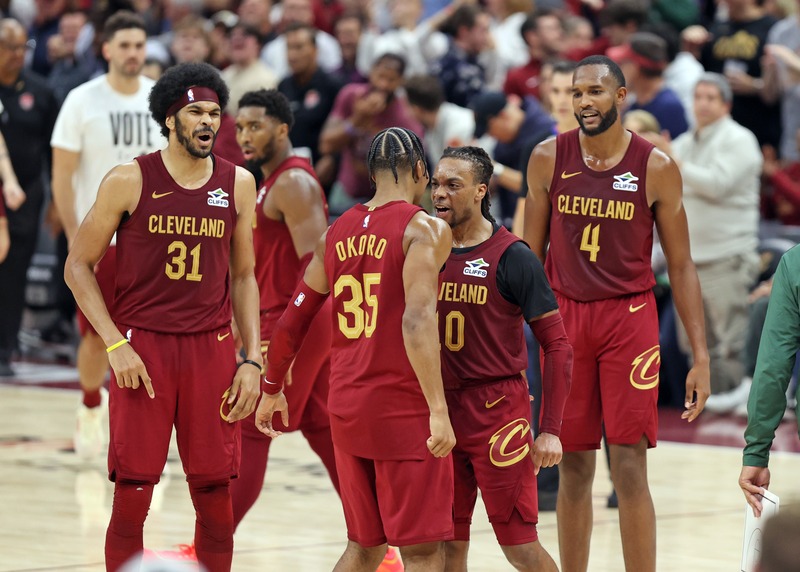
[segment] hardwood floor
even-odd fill
[[[78,391],[33,386],[0,384],[0,571],[103,571],[103,545],[113,489],[106,478],[104,458],[87,464],[80,462],[70,448]],[[690,571],[718,572],[736,570],[741,556],[744,502],[736,482],[741,464],[740,446],[713,446],[662,441],[649,455],[649,475],[658,521],[658,570],[666,572]],[[338,499],[319,461],[298,433],[279,438],[271,450],[270,468],[263,495],[237,531],[233,570],[241,572],[284,571],[330,571],[345,546],[345,527]],[[191,541],[195,519],[175,447],[170,451],[170,476],[159,485],[145,528],[145,545],[158,551]],[[611,487],[604,461],[599,458],[594,490],[594,529],[590,565],[591,572],[620,572],[623,568],[617,511],[604,508]],[[499,548],[480,502],[476,512],[470,556],[471,572],[511,571]],[[696,427],[684,428],[670,416],[680,413],[665,411],[665,433],[674,438],[682,431],[696,441],[713,432],[733,441],[741,434],[742,421],[704,415]],[[800,472],[800,456],[792,452],[776,452],[771,459],[772,489],[786,505],[798,496],[797,477]],[[555,513],[540,514],[539,534],[544,547],[558,560]],[[796,450],[797,435],[793,421],[782,426],[786,448]]]

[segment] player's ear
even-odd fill
[[[175,126],[175,114],[171,114],[173,115],[168,115],[165,120],[165,124],[166,126],[169,130],[173,130]]]
[[[481,202],[482,200],[486,195],[488,191],[488,187],[486,184],[482,183],[477,186],[476,198],[478,202]]]

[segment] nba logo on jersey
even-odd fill
[[[298,307],[302,304],[305,298],[305,294],[301,292],[297,297],[294,302],[294,305]]]
[[[216,206],[225,208],[229,206],[229,201],[225,199],[230,195],[224,191],[220,188],[217,188],[216,190],[208,192],[209,197],[206,203],[211,206]]]
[[[193,102],[195,101],[193,91],[194,90],[190,89],[187,92],[187,97],[189,102]]]
[[[634,182],[640,180],[629,171],[621,175],[614,175],[615,182],[613,183],[612,188],[616,190],[635,192],[638,190],[638,185]]]
[[[487,271],[483,269],[490,265],[482,259],[482,258],[475,260],[466,262],[467,266],[463,270],[463,275],[474,276],[484,278],[488,275]]]
[[[362,226],[363,228],[367,228],[369,223],[370,217],[372,215],[367,215],[364,219]]]

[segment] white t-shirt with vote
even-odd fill
[[[107,81],[105,74],[83,84],[70,91],[59,113],[51,139],[51,147],[79,153],[81,157],[73,181],[73,187],[75,195],[75,215],[81,223],[95,202],[99,186],[104,176],[115,166],[131,161],[137,156],[153,152],[166,147],[166,141],[160,132],[160,127],[150,115],[148,97],[154,82],[143,76],[139,77],[140,87],[136,94],[122,94],[114,90]]]

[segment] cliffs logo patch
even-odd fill
[[[220,188],[217,188],[216,190],[208,192],[209,197],[207,201],[207,205],[227,208],[229,205],[229,201],[225,198],[230,195],[224,191]]]
[[[466,262],[466,266],[463,271],[463,275],[475,276],[483,278],[487,277],[487,271],[483,269],[489,267],[489,264],[481,258],[479,259]]]
[[[621,175],[614,175],[615,182],[613,183],[612,188],[616,190],[631,192],[636,192],[638,188],[636,181],[640,180],[629,171]]]

